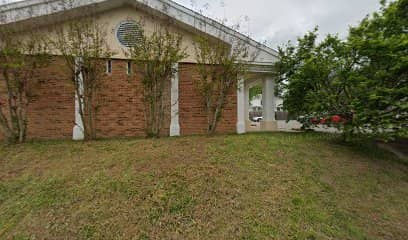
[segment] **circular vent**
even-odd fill
[[[124,21],[119,24],[116,34],[118,40],[123,46],[128,47],[132,47],[141,42],[142,38],[142,32],[139,26],[136,22],[132,21]]]

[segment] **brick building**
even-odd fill
[[[219,23],[169,0],[72,0],[68,8],[64,0],[28,0],[0,6],[0,26],[17,27],[23,29],[34,24],[45,33],[52,37],[51,26],[64,23],[72,17],[80,18],[87,9],[92,9],[98,20],[106,29],[109,46],[114,50],[115,54],[109,61],[110,71],[103,77],[102,86],[97,93],[96,100],[99,106],[96,119],[97,138],[145,136],[143,107],[140,90],[141,78],[137,71],[133,74],[128,74],[128,60],[123,50],[125,46],[120,35],[130,23],[144,22],[143,29],[147,33],[162,22],[171,20],[171,30],[183,36],[183,44],[190,55],[177,64],[178,71],[168,88],[168,102],[170,107],[165,122],[165,135],[174,136],[206,133],[206,118],[202,103],[193,85],[193,80],[198,77],[193,43],[196,34],[205,34],[231,45],[237,39],[245,41],[251,54],[256,53],[256,60],[251,62],[250,72],[237,89],[229,94],[227,106],[224,111],[218,129],[219,133],[244,133],[249,131],[250,120],[248,115],[249,107],[248,93],[250,87],[256,84],[263,86],[264,117],[260,130],[265,131],[276,130],[275,112],[277,99],[274,95],[274,80],[271,74],[271,67],[277,59],[277,52]],[[40,71],[28,114],[28,139],[79,139],[83,137],[72,79],[70,72],[62,59],[56,52],[50,65]],[[0,78],[0,99],[5,97],[5,87]]]

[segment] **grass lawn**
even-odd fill
[[[317,134],[254,134],[241,136],[189,137],[152,140],[137,139],[131,140],[110,140],[87,143],[61,142],[31,143],[19,146],[0,146],[0,239],[391,239],[408,239],[408,164],[399,161],[389,154],[372,146],[352,147],[340,144],[333,135]]]

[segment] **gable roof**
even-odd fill
[[[0,6],[0,25],[16,23],[27,21],[32,19],[56,14],[60,14],[65,11],[79,9],[82,7],[90,6],[97,11],[101,11],[120,6],[126,4],[130,4],[136,7],[143,8],[147,10],[154,11],[174,19],[185,26],[205,33],[209,35],[230,43],[230,39],[238,39],[247,43],[249,48],[250,53],[255,51],[257,54],[256,64],[269,64],[275,62],[278,58],[278,52],[242,34],[237,31],[203,15],[196,12],[170,0],[26,0]]]

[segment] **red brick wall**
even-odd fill
[[[40,72],[38,76],[38,84],[33,92],[34,96],[29,106],[28,123],[28,138],[55,139],[68,139],[72,138],[72,131],[74,124],[75,102],[74,88],[72,84],[72,78],[69,69],[62,58],[54,58],[51,64]]]
[[[97,137],[102,138],[145,136],[144,105],[142,101],[142,89],[141,76],[138,70],[138,66],[133,65],[133,75],[127,75],[127,60],[112,60],[112,74],[107,74],[103,77],[101,87],[97,90],[95,102],[98,107],[96,118]],[[50,65],[39,72],[38,81],[33,91],[34,96],[30,103],[28,118],[28,139],[71,139],[75,116],[75,95],[71,80],[71,75],[63,60],[55,57]],[[199,77],[194,64],[180,64],[179,98],[180,110],[179,115],[182,135],[205,134],[207,126],[205,115],[201,100],[193,86],[193,79]],[[228,96],[228,104],[223,113],[223,118],[218,127],[218,133],[234,133],[236,129],[237,114],[236,109],[236,90]],[[166,93],[166,117],[162,136],[168,136],[170,124],[170,84]],[[0,78],[0,97],[5,98],[5,87]],[[3,137],[0,132],[0,139]]]
[[[6,104],[6,87],[2,74],[0,74],[0,104]],[[3,134],[2,130],[0,126],[0,141],[5,138],[4,133]],[[4,114],[6,112],[8,111],[5,109],[4,110],[5,105],[2,105],[0,110],[3,110]],[[1,72],[1,68],[0,70]]]
[[[179,83],[179,112],[181,132],[182,135],[205,134],[207,127],[207,119],[201,98],[197,93],[192,80],[199,78],[199,76],[195,64],[190,64],[184,63],[179,65],[179,74],[180,78]],[[218,133],[236,133],[237,113],[237,99],[236,92],[234,89],[228,96],[228,102],[222,114],[222,118],[217,128]]]
[[[97,130],[97,137],[105,138],[116,137],[124,137],[145,136],[145,122],[144,111],[142,81],[138,66],[132,65],[133,74],[127,75],[127,60],[112,60],[112,73],[105,75],[100,88],[97,93],[97,103],[98,107],[96,124]],[[170,100],[168,97],[170,93],[170,84],[166,92],[166,117],[162,133],[163,136],[169,136],[169,131]]]
[[[37,75],[35,83],[32,88],[32,92],[33,96],[28,107],[28,124],[27,139],[68,139],[72,138],[72,132],[74,120],[74,89],[71,83],[71,77],[69,69],[65,66],[65,62],[60,58],[54,57],[51,62],[50,65],[45,68],[40,69],[36,74]],[[5,85],[3,79],[0,79],[0,96],[4,101],[6,96]],[[0,130],[0,139],[3,137]]]

